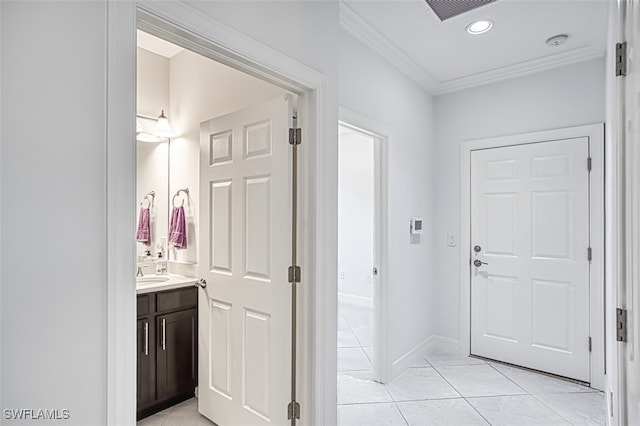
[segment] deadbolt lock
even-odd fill
[[[473,252],[479,253],[481,250],[481,246],[477,245],[475,245],[473,249],[475,251]]]

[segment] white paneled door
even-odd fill
[[[280,97],[274,100],[201,123],[200,180],[200,272],[207,282],[206,290],[199,291],[199,411],[220,426],[253,425],[284,425],[287,421],[287,408],[290,398],[290,337],[291,289],[287,275],[291,252],[291,231],[290,170],[288,132],[292,119],[291,97]]]
[[[471,354],[478,355],[583,381],[590,382],[589,308],[590,304],[589,269],[589,173],[588,169],[589,139],[585,137],[471,151]]]

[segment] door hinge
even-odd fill
[[[590,247],[589,246],[587,252],[588,257],[588,261],[591,262],[592,260],[592,248]]]
[[[588,157],[587,162],[587,169],[590,173],[592,169],[592,158],[590,157]]]
[[[292,145],[300,145],[302,141],[301,128],[289,128],[289,143]]]
[[[291,283],[300,283],[301,279],[301,269],[299,266],[293,265],[288,268],[288,282]]]
[[[616,51],[615,58],[616,56],[615,69],[615,77],[622,76],[627,76],[627,42],[621,42],[616,44]]]
[[[288,419],[291,420],[292,418],[299,419],[300,419],[300,405],[297,401],[293,401],[288,404]]]
[[[592,352],[592,338],[590,337],[588,337],[588,348],[589,352]]]
[[[627,309],[617,308],[616,311],[616,330],[617,328],[616,337],[617,342],[627,342]]]

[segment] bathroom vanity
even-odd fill
[[[194,287],[195,279],[173,276],[159,277],[154,281],[151,277],[138,283],[137,292],[137,420],[143,418],[194,396],[197,383],[198,330],[197,323],[198,317],[197,308],[198,290]]]

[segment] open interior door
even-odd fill
[[[291,286],[288,281],[288,270],[291,253],[291,204],[289,127],[292,121],[291,97],[286,96],[201,123],[200,166],[200,274],[206,281],[206,287],[199,292],[199,411],[220,426],[251,425],[282,425],[287,423],[287,411],[291,393],[290,319],[291,307]]]

